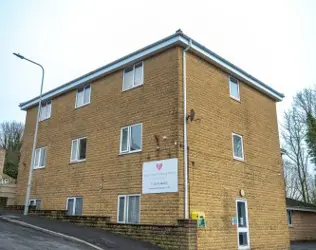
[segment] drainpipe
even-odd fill
[[[188,156],[187,137],[187,110],[186,104],[187,106],[186,86],[186,54],[187,52],[190,48],[192,44],[192,40],[191,39],[187,48],[183,50],[183,105],[184,115],[183,119],[184,131],[184,191],[185,195],[184,199],[185,209],[185,219],[189,219],[188,198],[188,159],[187,154]]]

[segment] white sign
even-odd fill
[[[173,159],[163,160],[159,161],[145,162],[144,161],[143,166],[142,177],[143,175],[142,184],[142,194],[153,193],[161,193],[178,192],[178,158]]]

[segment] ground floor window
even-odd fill
[[[140,195],[120,195],[118,196],[118,200],[117,219],[118,223],[123,223],[138,224],[140,221]]]
[[[292,210],[287,210],[287,218],[288,226],[292,226]]]
[[[249,232],[248,219],[248,215],[247,202],[244,200],[237,200],[236,203],[237,221],[238,245],[238,249],[249,249]]]
[[[67,215],[71,215],[80,216],[82,215],[82,207],[83,201],[82,197],[70,197],[68,198],[67,199],[66,209],[67,211]]]
[[[29,205],[36,208],[36,210],[40,210],[40,208],[41,200],[37,199],[30,199],[29,201]]]

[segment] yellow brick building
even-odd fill
[[[284,96],[185,35],[179,31],[172,35],[44,94],[35,157],[31,195],[32,202],[42,209],[67,209],[70,215],[100,215],[111,216],[112,223],[175,224],[177,220],[193,213],[205,214],[205,226],[198,229],[198,249],[289,249],[289,243],[283,177],[277,126],[276,105]],[[20,163],[17,190],[17,204],[24,204],[37,111],[38,97],[19,105],[22,109],[27,111],[25,130]],[[187,133],[187,183],[184,158],[184,120]],[[184,119],[184,79],[186,82],[186,105],[187,115]]]

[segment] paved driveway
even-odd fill
[[[314,242],[310,243],[295,243],[291,244],[291,250],[315,250],[316,248],[316,243]]]
[[[47,234],[28,228],[22,227],[18,225],[12,223],[6,222],[0,220],[0,250],[50,250],[54,250],[58,249],[63,250],[91,250],[94,248],[89,248],[88,246],[79,244],[57,237]]]

